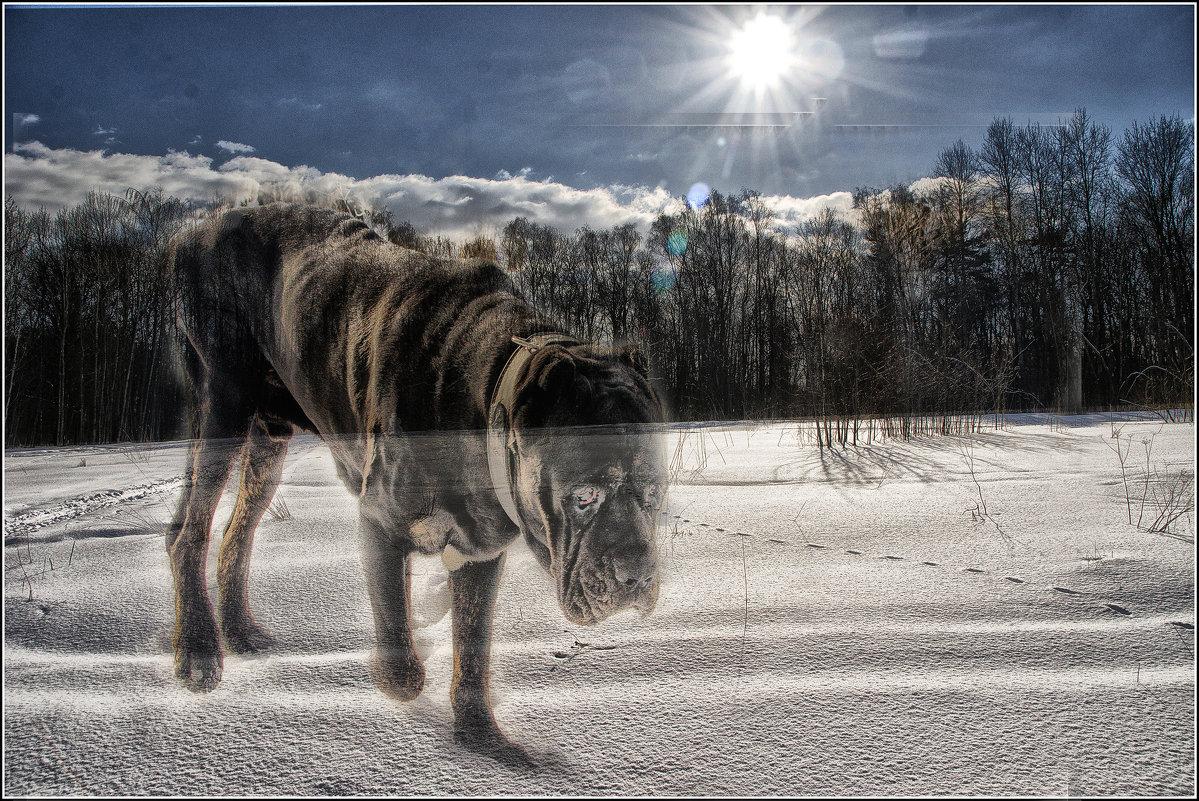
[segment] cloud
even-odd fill
[[[242,198],[253,196],[258,187],[245,176],[222,174],[212,169],[212,159],[204,156],[192,156],[185,152],[167,154],[159,157],[67,149],[51,149],[37,141],[16,145],[4,158],[6,194],[28,208],[44,207],[51,212],[80,203],[93,188],[120,195],[128,188],[162,187],[164,191],[179,198],[205,202],[217,197]]]
[[[50,148],[37,142],[14,146],[14,152],[5,155],[6,191],[25,207],[45,206],[50,212],[81,202],[92,188],[121,195],[128,186],[140,189],[155,186],[178,198],[205,204],[217,197],[236,202],[256,199],[261,191],[277,199],[300,201],[348,200],[370,210],[389,210],[397,221],[408,220],[420,231],[462,240],[482,232],[495,235],[517,216],[570,233],[584,225],[602,229],[632,221],[644,232],[661,211],[678,211],[680,200],[661,187],[618,185],[582,190],[551,180],[530,180],[531,169],[523,167],[515,177],[505,171],[490,179],[457,175],[438,179],[420,175],[382,175],[360,180],[306,166],[291,167],[258,157],[240,154],[215,168],[212,158],[175,151],[159,157]],[[762,197],[778,216],[780,227],[794,226],[828,206],[843,215],[853,204],[848,191],[812,198]]]
[[[104,128],[103,126],[97,125],[96,130],[92,132],[93,135],[100,136],[110,136],[116,133],[116,128]]]
[[[776,227],[784,231],[796,228],[805,221],[814,218],[825,208],[831,209],[839,218],[849,221],[856,220],[853,204],[853,195],[848,190],[807,198],[798,198],[790,196],[763,196],[759,198],[776,214]]]
[[[913,194],[919,197],[931,197],[936,195],[940,189],[948,183],[948,179],[940,177],[925,177],[917,180],[910,184],[908,188]]]
[[[237,143],[226,140],[219,140],[216,144],[217,147],[231,153],[250,153],[255,152],[255,148],[245,144]]]
[[[39,115],[30,113],[13,113],[13,123],[15,128],[39,123],[41,119]]]
[[[276,106],[282,109],[294,109],[302,111],[318,111],[323,108],[323,103],[312,103],[301,100],[296,97],[281,98],[276,102]]]

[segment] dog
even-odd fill
[[[454,658],[451,698],[455,740],[509,761],[527,762],[525,751],[502,735],[491,710],[488,686],[492,616],[506,549],[521,536],[554,580],[559,604],[568,621],[590,625],[622,609],[653,610],[658,592],[654,534],[666,478],[656,431],[665,414],[643,356],[634,347],[603,347],[574,340],[524,301],[494,261],[438,259],[392,245],[356,217],[310,206],[277,204],[224,211],[181,236],[172,248],[172,270],[190,412],[190,442],[184,487],[166,538],[176,598],[175,673],[191,691],[208,692],[219,683],[223,665],[221,639],[231,653],[258,653],[274,642],[248,608],[248,578],[253,534],[279,483],[289,440],[296,428],[317,432],[331,450],[340,479],[359,500],[359,531],[377,642],[367,667],[376,685],[391,698],[409,701],[422,691],[425,670],[412,643],[410,604],[410,554],[441,554],[449,570]],[[239,492],[219,550],[216,611],[206,589],[205,567],[211,521],[226,480],[240,458]]]

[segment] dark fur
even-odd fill
[[[296,427],[317,431],[332,450],[341,480],[360,499],[363,558],[378,637],[369,670],[382,691],[406,701],[421,692],[425,672],[412,644],[409,603],[409,554],[438,552],[449,546],[470,560],[450,572],[455,658],[451,696],[458,738],[514,760],[524,755],[501,735],[491,714],[487,688],[491,617],[505,550],[524,528],[526,539],[556,580],[562,609],[575,622],[591,623],[623,607],[651,608],[657,595],[652,526],[663,473],[652,438],[628,430],[627,424],[655,424],[663,419],[643,361],[634,351],[551,345],[536,353],[519,379],[507,448],[517,469],[515,495],[523,524],[518,528],[499,506],[489,478],[485,448],[489,398],[517,337],[558,328],[517,297],[504,273],[490,261],[443,261],[392,246],[355,218],[311,207],[281,205],[224,212],[178,241],[174,257],[185,365],[193,409],[187,481],[167,539],[176,589],[175,671],[193,691],[209,691],[221,680],[222,654],[218,632],[233,652],[254,652],[272,643],[249,612],[247,586],[252,535],[278,484],[289,438]],[[218,570],[219,625],[205,586],[204,565],[212,516],[226,478],[240,455],[241,472],[237,503],[222,540]],[[573,509],[571,487],[602,481],[603,503]],[[592,444],[582,439],[597,423],[624,427]]]

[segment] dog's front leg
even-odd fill
[[[208,424],[191,443],[184,490],[166,539],[176,593],[176,626],[173,643],[176,676],[193,692],[210,692],[220,683],[223,661],[214,613],[206,584],[206,567],[210,526],[224,485],[242,446],[241,438],[223,439],[212,435],[216,425]]]
[[[531,766],[532,762],[524,750],[509,741],[499,728],[492,713],[489,696],[489,666],[493,612],[504,561],[503,553],[493,560],[475,563],[469,562],[448,574],[452,604],[454,666],[451,688],[451,702],[455,719],[455,739],[462,744],[514,765]]]
[[[369,671],[377,686],[388,696],[404,701],[414,699],[423,689],[425,671],[412,641],[410,598],[410,547],[396,543],[381,525],[363,514],[359,522],[364,551],[363,557],[368,589],[376,627],[376,648],[369,665]]]

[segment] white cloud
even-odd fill
[[[277,107],[285,109],[290,108],[308,112],[318,111],[323,107],[323,103],[312,103],[301,100],[296,97],[280,98],[276,103]]]
[[[793,229],[805,221],[813,218],[825,208],[831,209],[839,218],[849,221],[856,219],[853,209],[853,196],[848,190],[807,198],[800,198],[789,196],[762,196],[761,200],[776,214],[776,223],[782,230]]]
[[[216,144],[217,147],[231,153],[250,153],[255,152],[255,148],[245,144],[237,143],[226,140],[219,140]]]
[[[941,187],[947,183],[948,179],[940,177],[925,177],[917,180],[909,185],[908,189],[918,197],[931,197],[937,194]]]
[[[289,167],[260,157],[241,155],[215,167],[212,158],[175,151],[159,157],[50,148],[35,142],[18,146],[5,156],[6,192],[27,207],[44,206],[51,211],[80,202],[94,188],[120,195],[127,188],[161,187],[172,196],[203,203],[218,197],[236,202],[256,198],[263,189],[274,198],[299,201],[348,199],[370,210],[389,209],[397,221],[407,220],[422,232],[463,239],[483,231],[495,234],[518,215],[569,233],[583,225],[601,229],[632,221],[645,231],[660,212],[678,210],[678,200],[662,187],[618,185],[582,190],[546,179],[531,180],[526,166],[515,177],[503,170],[493,179],[453,176],[437,179],[421,175],[381,175],[361,180],[304,166]],[[763,197],[785,227],[795,225],[827,206],[843,214],[853,205],[850,193],[842,192],[811,198]]]
[[[180,153],[170,153],[158,157],[49,148],[39,142],[14,145],[13,151],[4,155],[5,192],[28,208],[44,207],[51,212],[81,202],[93,188],[121,195],[129,187],[141,188],[160,186],[169,194],[185,199],[208,201],[215,197],[243,198],[253,196],[257,189],[255,183],[244,176],[223,174],[213,170],[211,158]]]
[[[91,133],[97,136],[110,136],[116,133],[116,128],[104,128],[103,126],[97,125],[97,129]]]
[[[22,114],[18,113],[12,115],[12,129],[13,137],[16,138],[17,133],[26,126],[35,125],[42,121],[42,118],[36,114]]]

